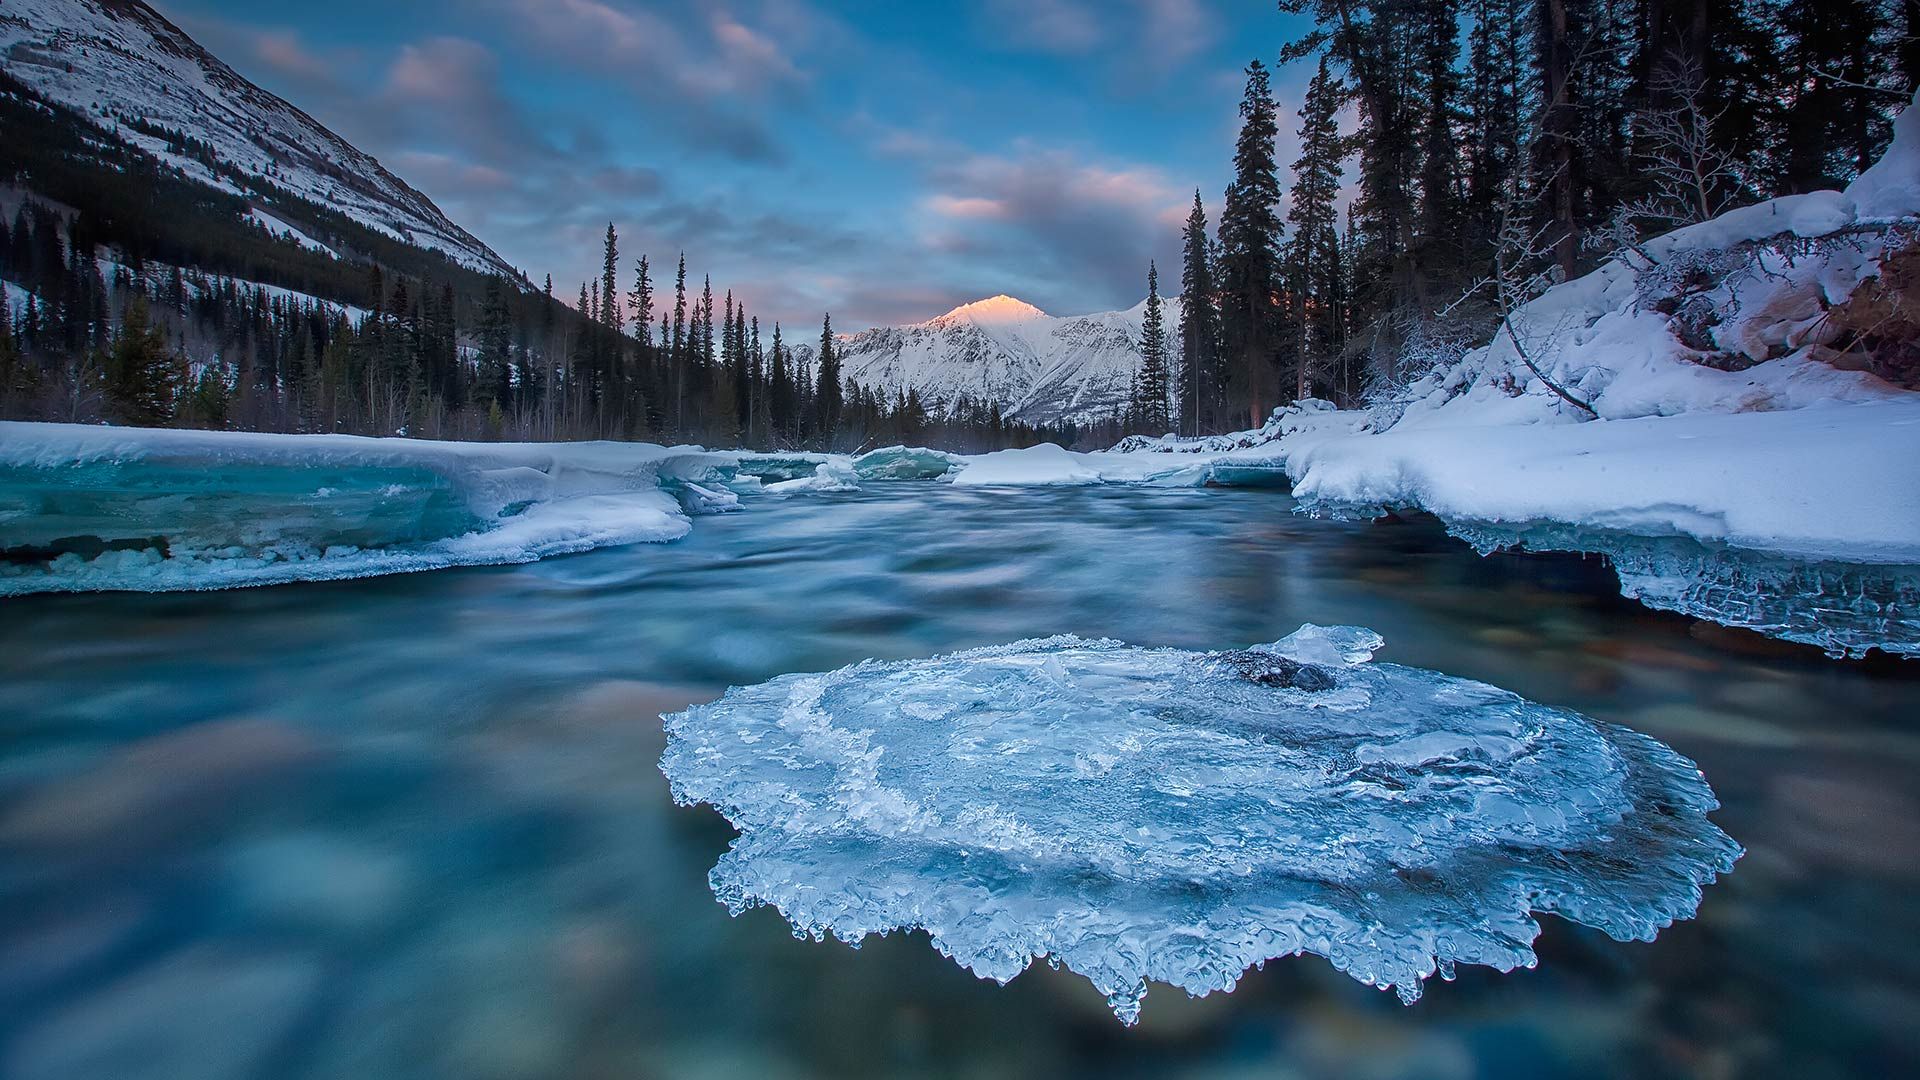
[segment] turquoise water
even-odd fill
[[[1089,489],[996,493],[883,483],[700,519],[689,538],[515,566],[203,594],[43,596],[0,603],[0,1077],[519,1077],[1172,1074],[1199,1076],[1840,1075],[1920,1068],[1920,663],[1848,663],[1629,604],[1595,559],[1476,555],[1429,522],[1343,523],[1299,518],[1282,492]],[[712,810],[674,808],[658,771],[659,714],[774,675],[1066,632],[1201,649],[1274,640],[1305,622],[1372,626],[1389,641],[1380,658],[1472,677],[1645,731],[1698,761],[1726,806],[1714,819],[1750,852],[1707,896],[1698,919],[1631,945],[1549,918],[1536,971],[1469,971],[1407,1008],[1309,958],[1275,961],[1231,993],[1194,1001],[1163,987],[1149,994],[1141,1027],[1122,1030],[1083,979],[1042,968],[1002,988],[973,979],[911,934],[851,947],[797,941],[771,910],[730,919],[705,884],[731,832]]]

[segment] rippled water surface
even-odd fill
[[[1920,698],[1920,663],[1845,663],[1628,604],[1595,560],[1476,555],[1428,522],[1353,524],[1302,519],[1279,492],[1094,489],[997,493],[883,483],[855,493],[753,501],[744,513],[699,519],[689,538],[512,567],[203,594],[37,597],[0,602],[0,1078],[532,1077],[1150,1074],[1362,1077],[1846,1075],[1920,1070]],[[1699,762],[1726,806],[1714,819],[1749,850],[1733,874],[1709,890],[1698,919],[1631,945],[1549,918],[1537,971],[1466,971],[1409,1009],[1309,958],[1275,961],[1228,996],[1151,992],[1140,1028],[1123,1030],[1082,979],[1032,970],[1004,989],[973,979],[912,935],[851,947],[795,941],[771,910],[730,919],[705,882],[731,832],[711,810],[673,808],[658,769],[660,714],[746,683],[871,657],[904,658],[1058,632],[1205,649],[1275,640],[1306,622],[1371,626],[1389,640],[1380,658],[1480,679],[1653,734]]]

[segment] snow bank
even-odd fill
[[[1659,237],[1520,308],[1492,341],[1411,384],[1396,400],[1344,414],[1312,401],[1280,412],[1261,430],[1201,440],[1129,438],[1110,455],[1082,455],[1077,474],[1133,482],[1170,457],[1203,463],[1207,483],[1231,482],[1236,459],[1284,469],[1308,510],[1347,514],[1416,509],[1433,512],[1484,550],[1504,545],[1603,552],[1612,557],[1626,594],[1646,602],[1855,655],[1873,646],[1920,656],[1920,395],[1816,359],[1817,348],[1838,340],[1826,312],[1879,272],[1891,220],[1920,216],[1920,108],[1909,108],[1885,157],[1847,189],[1771,199]],[[1566,402],[1530,369],[1528,361],[1594,408],[1591,414]]]
[[[951,479],[956,486],[1031,487],[1119,484],[1165,487],[1236,486],[1272,486],[1285,484],[1285,476],[1273,447],[1186,456],[1123,451],[1073,452],[1048,443],[1026,448],[1002,451],[961,459]]]
[[[1304,441],[1286,457],[1296,496],[1308,507],[1368,509],[1422,508],[1452,522],[1521,526],[1557,522],[1653,537],[1681,536],[1802,559],[1920,564],[1920,394],[1905,399],[1751,414],[1704,413],[1569,425],[1408,426],[1370,435]]]
[[[1248,967],[1303,952],[1324,956],[1353,978],[1415,1001],[1426,978],[1472,963],[1504,970],[1535,965],[1536,912],[1553,912],[1622,940],[1644,940],[1697,910],[1704,886],[1731,869],[1741,849],[1705,816],[1719,805],[1694,764],[1650,738],[1480,684],[1419,669],[1367,662],[1382,639],[1361,628],[1307,626],[1283,641],[1253,650],[1205,654],[1057,637],[915,661],[863,663],[822,675],[788,675],[665,718],[668,741],[661,763],[677,803],[714,805],[741,833],[709,876],[716,895],[733,912],[771,904],[802,934],[857,943],[870,934],[924,928],[936,949],[981,977],[1005,983],[1041,957],[1087,976],[1125,1023],[1138,1018],[1148,979],[1200,994],[1231,990]]]
[[[1104,482],[1101,473],[1089,465],[1090,455],[1073,453],[1055,444],[1047,443],[1026,448],[999,451],[970,458],[952,480],[958,486],[1048,486],[1093,484]]]
[[[1746,414],[1704,413],[1569,425],[1396,428],[1372,435],[1297,440],[1287,458],[1296,496],[1310,512],[1370,515],[1404,507],[1430,511],[1484,552],[1508,547],[1607,554],[1627,596],[1653,606],[1818,646],[1839,657],[1878,648],[1897,655],[1920,656],[1920,394],[1903,399]]]

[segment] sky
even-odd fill
[[[829,310],[839,330],[922,321],[971,300],[1006,292],[1062,316],[1131,306],[1143,299],[1148,259],[1159,259],[1168,292],[1177,292],[1179,233],[1197,187],[1215,220],[1229,173],[1247,62],[1274,57],[1303,27],[1266,0],[983,0],[967,4],[912,0],[342,0],[288,4],[238,0],[158,0],[154,6],[245,76],[290,101],[388,166],[538,283],[550,272],[563,299],[599,273],[602,236],[610,220],[621,236],[623,290],[643,252],[663,290],[682,251],[694,281],[708,274],[765,319],[812,326]],[[1310,73],[1299,65],[1276,73],[1283,170],[1297,157],[1297,114]]]

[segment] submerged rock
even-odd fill
[[[1741,848],[1705,818],[1718,804],[1694,764],[1648,737],[1465,679],[1367,660],[1382,642],[1371,630],[1309,627],[1272,646],[1212,655],[1058,636],[919,661],[862,663],[827,674],[785,676],[668,717],[664,771],[680,804],[711,803],[742,832],[709,876],[716,895],[736,914],[759,903],[776,906],[801,935],[858,942],[868,934],[923,927],[937,949],[982,977],[1007,982],[1039,957],[1089,977],[1124,1022],[1137,1019],[1148,979],[1171,983],[1195,995],[1231,989],[1248,968],[1282,956],[1314,952],[1355,978],[1416,1000],[1426,977],[1466,964],[1532,966],[1537,912],[1554,912],[1623,940],[1644,939],[1696,910],[1703,886],[1731,868]]]
[[[1242,678],[1270,688],[1290,688],[1313,692],[1332,689],[1336,684],[1332,676],[1323,669],[1272,653],[1250,650],[1225,653],[1221,657],[1222,663]]]
[[[309,1009],[322,975],[319,964],[298,953],[232,952],[212,946],[193,946],[159,961],[53,1015],[51,1019],[25,1032],[8,1055],[6,1076],[23,1080],[154,1080],[189,1077],[199,1080],[237,1080],[256,1075]]]
[[[199,723],[155,735],[116,751],[95,767],[72,778],[43,785],[0,814],[0,848],[61,849],[100,857],[134,849],[230,818],[245,799],[273,789],[315,765],[324,755],[320,747],[301,730],[270,719],[238,719]]]

